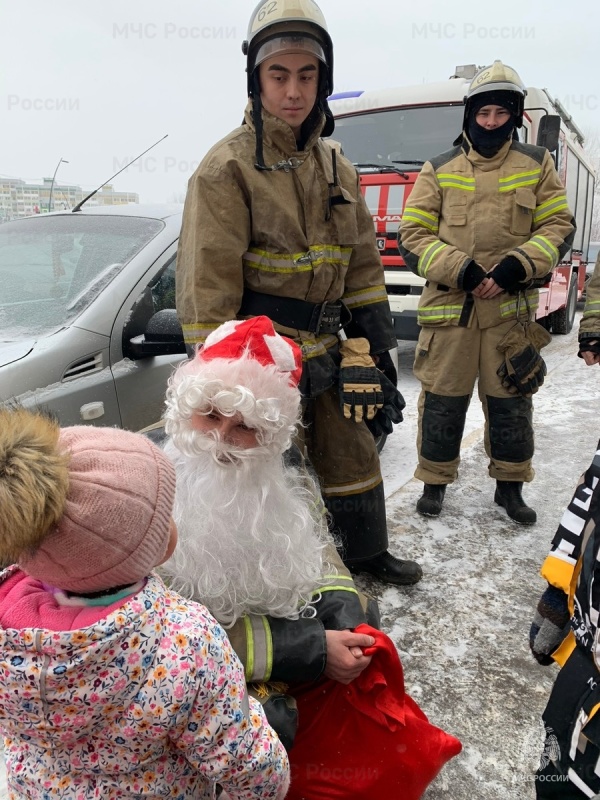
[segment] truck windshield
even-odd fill
[[[337,118],[333,138],[340,142],[345,156],[354,163],[396,164],[401,168],[414,168],[414,162],[423,162],[451,148],[453,142],[461,131],[464,107],[460,105],[451,105],[406,107]]]

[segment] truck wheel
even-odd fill
[[[551,318],[550,320],[551,315],[550,315],[537,319],[535,321],[548,331],[550,332],[551,330]]]
[[[567,298],[565,307],[558,310],[549,315],[551,327],[554,334],[564,335],[570,333],[573,327],[575,317],[577,302],[577,276],[574,272],[571,276]]]

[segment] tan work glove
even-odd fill
[[[350,419],[354,418],[355,422],[360,422],[364,419],[372,420],[377,411],[383,407],[384,399],[380,379],[381,375],[369,353],[370,346],[368,340],[364,338],[353,338],[342,342],[340,348],[342,358],[339,371],[339,387],[342,412],[345,418]]]

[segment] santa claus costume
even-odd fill
[[[288,797],[293,799],[393,797],[418,798],[445,761],[460,751],[460,742],[432,725],[404,692],[401,666],[393,642],[366,622],[377,624],[376,604],[360,594],[336,551],[318,489],[293,441],[300,419],[301,350],[294,342],[279,335],[265,316],[225,323],[211,334],[193,359],[178,367],[170,382],[166,400],[164,449],[175,464],[177,485],[174,516],[179,532],[179,547],[162,569],[174,589],[205,604],[225,628],[245,668],[247,681],[269,696],[264,710],[291,753],[292,783]],[[332,640],[339,641],[343,631],[350,634],[348,649],[357,661],[356,680],[334,679]],[[372,647],[352,648],[350,643],[357,630]],[[295,722],[295,706],[289,696],[296,698],[300,712],[297,733],[289,726],[290,712]],[[288,725],[279,728],[280,716],[287,716]]]

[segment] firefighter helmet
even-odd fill
[[[326,95],[333,93],[333,47],[324,17],[315,0],[262,0],[252,13],[249,24],[247,38],[242,44],[242,51],[247,57],[248,95],[253,93],[253,74],[255,69],[261,62],[274,55],[304,52],[317,57],[325,66],[325,85]]]
[[[521,128],[524,108],[524,101],[527,91],[517,72],[511,67],[504,64],[499,60],[495,60],[491,66],[483,67],[478,70],[471,82],[465,98],[466,111],[465,116],[466,121],[473,100],[484,94],[502,92],[509,92],[515,94],[515,125]],[[490,98],[490,103],[495,102]]]

